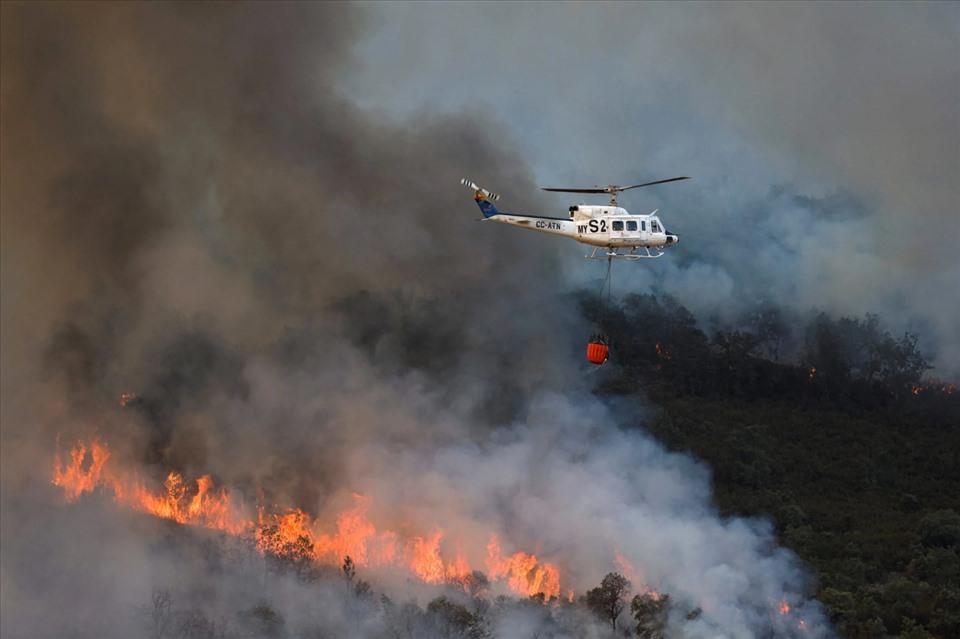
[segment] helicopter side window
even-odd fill
[[[615,231],[623,231],[624,226],[623,221],[613,221],[612,224],[612,230]]]
[[[647,230],[646,227],[646,221],[641,221],[641,230],[645,232]]]
[[[652,221],[651,224],[651,228],[653,232],[660,232],[660,228],[658,222],[656,221]]]
[[[636,231],[637,229],[637,222],[635,221],[627,221],[626,226],[627,230],[630,231]]]

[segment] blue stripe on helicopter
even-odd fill
[[[477,203],[483,214],[485,218],[489,218],[499,214],[499,210],[490,202],[485,198],[477,198]]]

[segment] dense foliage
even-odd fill
[[[759,309],[734,330],[715,330],[711,336],[699,328],[692,314],[670,297],[631,295],[597,319],[611,340],[611,363],[597,389],[606,395],[643,394],[659,406],[658,418],[644,425],[671,449],[693,452],[712,468],[717,504],[724,514],[772,517],[782,543],[799,554],[817,572],[816,596],[826,604],[841,636],[859,639],[887,637],[960,637],[960,396],[951,384],[921,379],[928,366],[912,334],[896,338],[883,329],[877,317],[831,319],[821,313],[802,327],[786,322],[776,309]],[[585,296],[585,313],[590,316],[596,306]]]

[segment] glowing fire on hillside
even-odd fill
[[[358,567],[395,566],[405,568],[424,582],[433,584],[461,582],[475,570],[464,554],[458,552],[451,559],[440,552],[445,533],[439,528],[406,538],[391,530],[379,530],[367,516],[369,497],[354,494],[354,506],[336,515],[334,532],[324,532],[325,525],[298,508],[275,514],[260,506],[256,519],[246,516],[242,506],[234,502],[225,488],[215,486],[211,476],[203,476],[190,483],[177,473],[169,473],[162,488],[153,489],[139,476],[110,464],[110,451],[106,444],[95,440],[89,443],[78,442],[64,460],[58,452],[54,462],[52,483],[63,489],[66,501],[75,502],[82,494],[102,490],[111,494],[116,502],[132,509],[182,524],[202,527],[252,538],[262,553],[297,560],[308,559],[323,565],[339,566],[348,555]],[[539,560],[535,555],[520,551],[504,555],[497,535],[491,534],[486,549],[484,567],[491,582],[503,582],[516,594],[531,596],[541,593],[548,599],[560,596],[560,572],[556,565]]]
[[[957,392],[957,387],[955,384],[942,382],[936,380],[932,380],[926,383],[912,384],[911,391],[913,395],[918,396],[923,393],[930,394],[935,394],[952,395]]]

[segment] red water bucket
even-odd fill
[[[587,345],[586,355],[589,362],[596,365],[602,365],[608,359],[609,349],[608,345],[606,343],[598,341],[590,341]]]

